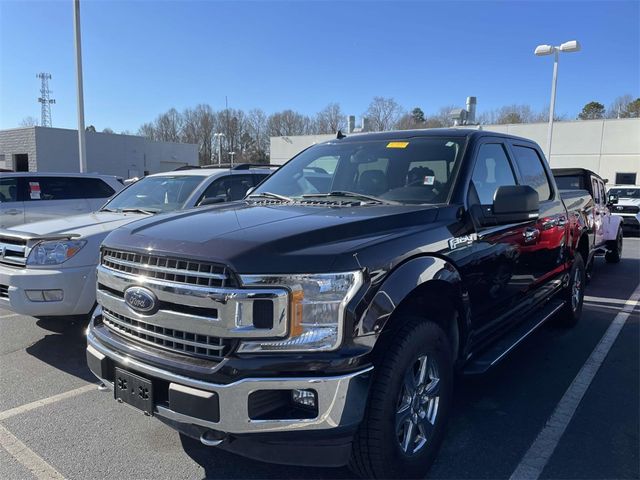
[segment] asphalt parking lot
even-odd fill
[[[571,331],[547,323],[502,363],[484,376],[462,377],[456,386],[456,403],[447,438],[429,477],[434,478],[507,478],[520,475],[524,457],[537,454],[533,443],[549,446],[545,434],[554,432],[550,417],[560,415],[568,424],[548,453],[552,454],[540,474],[540,478],[640,478],[640,319],[638,306],[627,302],[640,282],[640,238],[627,238],[622,263],[609,266],[600,257],[596,262],[593,281],[589,284],[582,321]],[[97,478],[350,478],[348,469],[311,469],[263,464],[202,446],[197,442],[181,444],[178,434],[158,421],[113,401],[112,392],[100,392],[85,363],[84,325],[38,320],[0,310],[0,446],[0,478]],[[592,354],[612,323],[624,321],[623,326],[590,383],[585,384],[586,392],[567,414],[567,397],[570,405],[576,377],[591,365]],[[624,308],[629,315],[620,315]]]

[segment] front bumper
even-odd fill
[[[640,213],[635,214],[631,213],[612,213],[622,219],[622,228],[640,228]]]
[[[153,414],[166,420],[178,430],[183,430],[179,427],[196,426],[222,433],[236,435],[284,432],[348,430],[355,429],[362,420],[373,366],[343,375],[325,376],[262,378],[246,378],[227,384],[217,384],[176,374],[144,363],[132,357],[125,356],[101,343],[90,329],[88,333],[87,361],[92,372],[107,385],[112,387],[115,367],[127,370],[151,380],[160,393],[159,402],[154,405]],[[249,397],[253,392],[296,389],[314,390],[317,394],[317,415],[313,418],[252,419],[249,410]],[[215,392],[217,401],[210,408],[218,408],[218,421],[204,420],[211,413],[202,411],[202,402],[197,399],[206,398],[208,392]],[[169,402],[171,391],[180,391],[181,395],[193,396],[194,402],[181,401],[178,409]],[[194,410],[198,404],[199,411]]]
[[[17,313],[36,317],[84,315],[89,314],[95,303],[96,266],[88,266],[73,268],[57,268],[43,269],[19,267],[11,267],[0,265],[0,308],[4,308]],[[63,290],[63,301],[30,301],[24,290]]]

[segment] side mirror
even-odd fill
[[[611,205],[615,205],[619,203],[619,196],[616,194],[609,194],[608,200],[608,204]]]
[[[222,196],[217,196],[215,197],[210,197],[206,198],[200,202],[199,206],[203,206],[215,204],[222,203],[226,201],[224,197]]]
[[[491,226],[528,221],[537,218],[539,214],[539,199],[537,191],[527,185],[520,185],[516,186],[502,186],[497,189],[495,193],[492,206],[472,205],[470,213],[479,224],[483,226]]]

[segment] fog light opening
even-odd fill
[[[302,406],[315,409],[317,406],[317,401],[316,392],[312,390],[300,389],[293,389],[292,392],[292,399],[293,403]]]
[[[55,302],[63,300],[63,290],[56,289],[52,290],[25,290],[25,293],[28,299],[33,302]]]

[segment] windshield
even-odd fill
[[[126,210],[142,210],[153,213],[172,211],[183,207],[186,201],[196,188],[206,177],[202,176],[195,176],[177,175],[175,176],[152,176],[143,178],[122,191],[104,206],[103,210],[121,211]]]
[[[337,198],[355,193],[360,195],[363,201],[379,199],[383,201],[407,204],[442,203],[447,201],[462,152],[463,138],[425,137],[407,139],[400,141],[378,140],[324,144],[309,148],[286,164],[260,185],[249,197],[264,195],[274,198],[273,194],[288,197],[294,201],[317,196],[325,197],[330,193]]]
[[[631,188],[627,189],[623,188],[613,188],[609,190],[609,194],[613,194],[618,196],[618,198],[640,198],[640,188]]]

